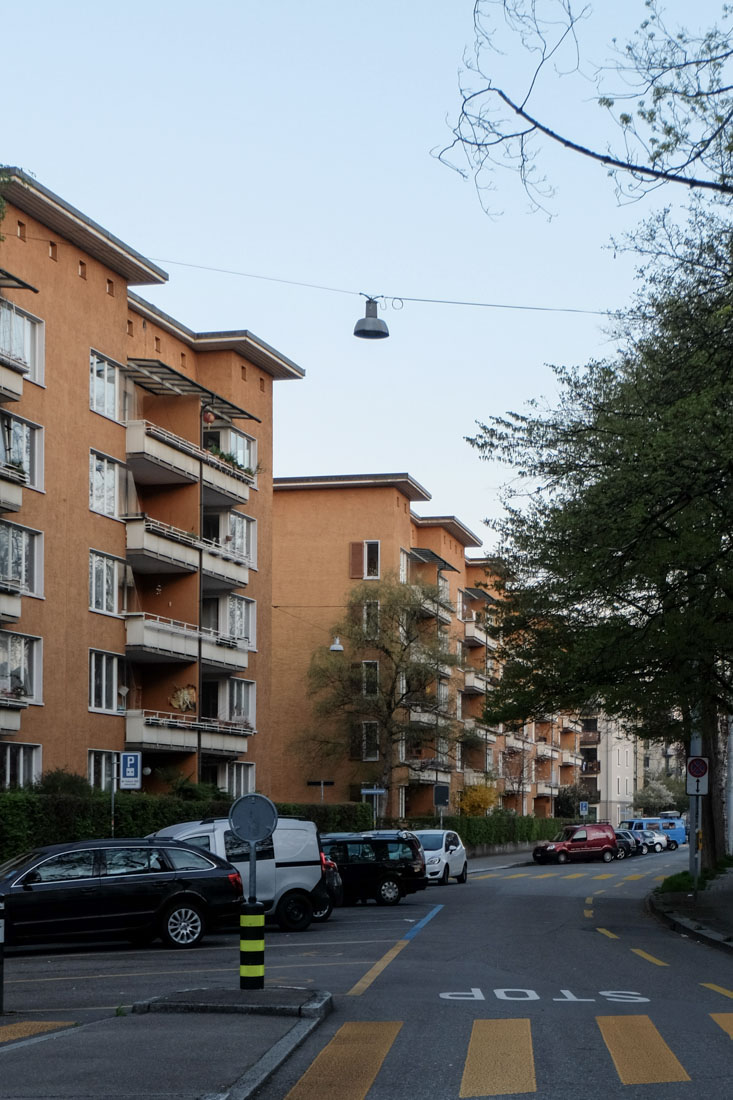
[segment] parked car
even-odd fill
[[[629,819],[620,822],[619,828],[635,831],[654,830],[663,832],[667,839],[667,845],[670,850],[674,850],[681,844],[687,841],[687,831],[683,817],[641,817]]]
[[[636,854],[636,841],[621,833],[616,830],[615,834],[618,850],[616,858],[620,860]]]
[[[266,917],[272,917],[284,931],[304,931],[311,925],[314,909],[323,914],[321,920],[328,919],[332,909],[321,857],[321,847],[316,825],[311,821],[280,817],[271,838],[256,844],[256,898],[264,905]],[[227,818],[210,818],[197,821],[190,821],[167,827],[152,835],[163,838],[175,838],[216,854],[232,863],[242,876],[245,895],[248,894],[249,872],[249,846],[233,833]]]
[[[583,860],[599,858],[608,863],[615,858],[618,850],[614,829],[610,824],[592,824],[583,825],[567,825],[556,835],[552,842],[541,841],[533,851],[534,862],[543,863],[549,861],[564,863],[570,860]]]
[[[650,848],[656,852],[660,852],[668,847],[671,849],[672,844],[677,848],[676,842],[670,842],[664,832],[660,829],[651,829],[644,832],[650,834]]]
[[[235,920],[242,902],[242,881],[239,872],[223,859],[174,840],[140,838],[91,840],[41,847],[19,854],[0,864],[0,897],[5,903],[6,942],[11,943],[55,941],[81,937],[123,938],[138,942],[159,937],[171,948],[196,947],[209,927]]]
[[[640,833],[633,831],[620,828],[616,830],[617,839],[620,836],[625,838],[629,841],[631,848],[630,855],[636,855],[645,854],[648,849],[642,842]]]
[[[413,830],[425,851],[426,870],[429,881],[447,884],[450,877],[454,877],[459,883],[465,883],[467,879],[467,857],[465,848],[459,834],[450,830],[428,829]]]
[[[322,840],[323,850],[326,856],[336,862],[343,881],[344,901],[347,905],[372,898],[381,905],[396,905],[404,895],[427,888],[428,883],[423,848],[414,833],[402,830],[394,831],[383,830],[371,833],[338,833],[323,835]]]

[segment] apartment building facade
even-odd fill
[[[279,800],[376,801],[376,815],[393,819],[433,814],[442,805],[446,812],[458,812],[465,790],[479,786],[490,790],[497,804],[520,813],[552,816],[554,796],[561,784],[576,782],[580,770],[579,725],[561,715],[511,731],[490,727],[484,716],[486,696],[501,673],[496,654],[496,561],[466,555],[479,548],[482,542],[454,516],[419,516],[412,506],[427,503],[431,495],[407,473],[278,478],[274,480],[273,522],[273,718],[269,741],[272,750],[262,788]],[[425,607],[425,629],[439,632],[442,646],[457,660],[436,666],[435,678],[423,697],[409,700],[407,722],[420,735],[405,744],[384,793],[370,795],[381,772],[375,741],[364,735],[362,755],[345,750],[352,738],[346,719],[343,724],[343,752],[319,759],[308,733],[315,730],[313,700],[308,693],[308,669],[314,651],[331,641],[333,628],[343,617],[353,588],[390,576],[408,584],[437,588],[438,598]],[[333,660],[351,660],[337,651]]]
[[[623,820],[634,815],[633,799],[638,789],[643,786],[644,768],[644,745],[634,734],[626,730],[619,721],[600,713],[581,719],[580,749],[583,757],[580,784],[586,792],[589,805],[589,817],[599,821],[607,821],[616,826]]]
[[[276,381],[301,379],[302,369],[246,330],[196,333],[147,302],[130,288],[165,283],[165,272],[20,170],[9,169],[0,186],[6,205],[0,254],[0,786],[28,784],[57,767],[87,776],[95,786],[108,787],[119,751],[141,751],[145,788],[165,789],[175,775],[210,782],[237,795],[256,788],[257,735],[269,725],[270,700],[272,485],[272,387]]]

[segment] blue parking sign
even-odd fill
[[[141,778],[142,774],[141,763],[141,752],[120,752],[120,761],[119,780],[118,785],[120,790],[139,790],[141,787]]]
[[[580,801],[579,806],[580,816],[584,817],[588,815],[589,805],[588,801]]]

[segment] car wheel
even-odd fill
[[[400,886],[397,880],[391,877],[386,877],[380,883],[377,890],[376,899],[379,905],[394,905],[398,904],[402,896]]]
[[[276,919],[279,926],[282,931],[296,932],[305,931],[310,925],[313,918],[313,911],[311,903],[307,895],[293,892],[282,897],[276,909]]]
[[[644,855],[648,853],[649,849],[648,850],[648,846],[645,842],[641,847],[640,852]]]
[[[462,870],[458,876],[456,877],[456,881],[461,884],[466,883],[467,879],[467,864],[465,861]]]
[[[564,864],[568,862],[568,858],[567,853],[563,852],[559,852],[557,856],[557,862],[560,864]]]
[[[616,857],[619,861],[620,860],[624,859],[626,854],[624,849],[620,847],[619,848]]]
[[[321,902],[313,909],[312,918],[314,922],[324,922],[329,919],[333,911],[333,906],[330,900],[325,903]]]
[[[161,932],[161,938],[166,945],[173,948],[191,948],[197,946],[203,938],[205,927],[202,911],[194,902],[182,901],[169,906],[163,921]]]
[[[602,858],[603,862],[610,862],[613,860],[614,856],[613,852],[609,849],[604,849],[602,853]]]
[[[678,844],[675,840],[671,840],[668,842],[668,846],[669,850],[673,851],[677,849],[678,848]]]
[[[654,844],[654,849],[656,853],[661,853],[662,849],[662,844],[658,842]]]
[[[440,881],[441,885],[447,885],[449,881],[449,868],[447,864],[446,864],[443,871]]]

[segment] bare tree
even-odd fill
[[[593,13],[589,4],[577,8],[572,0],[476,0],[473,11],[475,38],[473,52],[465,55],[461,81],[462,107],[453,131],[454,139],[439,155],[442,160],[474,180],[485,208],[485,192],[492,189],[492,173],[499,168],[515,169],[535,207],[546,210],[553,187],[538,166],[541,149],[552,143],[604,166],[614,179],[619,197],[636,199],[662,184],[672,183],[714,194],[726,201],[733,191],[733,30],[729,25],[731,6],[722,3],[719,22],[699,33],[666,24],[659,0],[645,0],[646,17],[626,45],[610,42],[610,60],[600,65],[584,57],[583,33],[592,26]],[[562,82],[574,79],[582,83],[568,109],[592,99],[607,115],[617,135],[616,143],[603,147],[578,135],[576,117],[550,118],[545,105]],[[454,153],[463,153],[466,162],[456,163]]]

